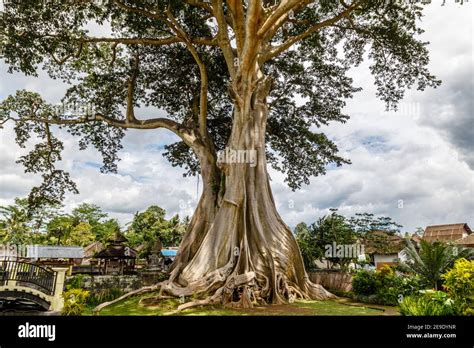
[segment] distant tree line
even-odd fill
[[[330,265],[342,268],[347,268],[350,263],[357,261],[356,258],[349,258],[327,257],[326,252],[327,246],[333,244],[342,245],[353,244],[362,239],[372,239],[375,237],[369,232],[378,231],[384,231],[388,235],[393,235],[400,234],[400,230],[403,226],[395,222],[389,217],[376,217],[370,213],[359,213],[352,217],[348,218],[338,213],[337,209],[332,209],[330,214],[322,217],[313,223],[309,225],[303,222],[298,224],[294,230],[302,255],[307,270],[314,269],[316,260],[325,260],[330,261]],[[380,238],[372,242],[379,244],[382,248],[388,241]]]
[[[137,248],[142,245],[141,252],[147,254],[159,238],[164,247],[175,246],[179,245],[189,222],[188,216],[182,219],[177,214],[170,219],[166,219],[166,211],[158,206],[150,206],[145,211],[136,213],[131,221],[122,228],[117,220],[112,218],[98,206],[90,203],[82,203],[67,213],[63,211],[61,206],[50,205],[34,209],[29,208],[27,198],[16,198],[14,204],[0,207],[0,244],[7,244],[26,245],[30,244],[76,246],[86,246],[96,241],[100,241],[105,244],[113,237],[116,232],[122,232],[127,237],[129,246]]]

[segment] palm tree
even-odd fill
[[[408,259],[400,264],[402,270],[415,273],[422,277],[428,285],[437,290],[438,290],[441,282],[441,275],[449,268],[453,265],[455,260],[461,257],[472,259],[474,256],[474,251],[469,249],[463,248],[453,245],[437,241],[431,243],[421,239],[420,248],[418,251],[413,242],[408,241],[405,251],[407,258]]]
[[[29,241],[31,229],[28,225],[29,219],[27,211],[16,205],[11,205],[4,207],[0,207],[0,215],[3,217],[0,221],[0,227],[5,233],[3,243],[20,244],[25,244]]]

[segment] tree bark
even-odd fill
[[[303,260],[293,233],[278,214],[269,183],[265,150],[265,132],[268,115],[266,100],[272,81],[259,72],[246,80],[240,79],[234,87],[236,91],[233,128],[227,147],[236,150],[256,151],[256,163],[219,163],[209,146],[200,146],[197,152],[200,162],[204,186],[203,192],[172,267],[169,280],[148,289],[147,291],[160,291],[160,296],[168,299],[170,295],[184,298],[192,295],[195,300],[183,303],[177,310],[199,305],[214,304],[242,307],[250,307],[254,304],[277,304],[291,302],[298,298],[307,299],[326,299],[335,297],[320,285],[311,283],[305,271]],[[126,295],[114,301],[100,305],[96,310],[123,299]]]
[[[201,162],[201,169],[204,183],[204,191],[172,268],[170,280],[161,287],[162,293],[180,296],[197,296],[203,299],[181,305],[182,308],[209,303],[221,303],[235,306],[250,307],[254,303],[284,303],[299,298],[326,299],[334,296],[319,285],[312,284],[308,279],[297,243],[292,232],[278,214],[270,187],[265,152],[265,132],[268,115],[266,100],[271,84],[270,79],[257,74],[246,81],[242,79],[236,89],[239,94],[236,98],[234,113],[234,124],[228,147],[235,150],[256,151],[256,163],[223,163],[218,169],[216,163]]]

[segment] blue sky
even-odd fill
[[[351,160],[352,164],[339,168],[329,167],[327,175],[311,179],[311,184],[294,193],[283,183],[284,175],[271,171],[271,182],[279,212],[291,227],[302,221],[312,222],[328,212],[330,208],[338,208],[342,214],[350,216],[360,211],[389,216],[404,226],[403,231],[413,231],[416,227],[434,224],[467,222],[474,228],[474,196],[473,43],[472,1],[461,7],[453,2],[441,7],[441,1],[434,1],[428,7],[422,25],[426,32],[423,37],[431,43],[431,71],[444,81],[440,88],[423,92],[409,91],[398,113],[385,113],[383,103],[376,99],[372,80],[366,63],[351,72],[356,85],[365,89],[349,101],[346,112],[352,117],[347,124],[332,124],[321,129],[337,143],[343,155]],[[164,130],[147,131],[127,131],[117,174],[107,175],[99,173],[100,155],[93,149],[79,152],[76,140],[64,134],[61,137],[65,144],[64,160],[61,165],[70,171],[81,193],[77,195],[68,195],[64,205],[67,210],[84,201],[98,204],[112,216],[124,223],[131,219],[132,214],[154,204],[162,206],[170,214],[191,215],[197,201],[199,186],[196,178],[183,178],[181,168],[173,168],[162,156],[163,146],[174,141],[176,137]],[[17,147],[12,139],[12,127],[8,126],[0,132],[0,204],[10,204],[16,196],[26,196],[31,187],[39,183],[39,177],[25,173],[15,161],[25,151]],[[47,101],[54,103],[61,99],[65,86],[41,73],[39,78],[25,77],[19,74],[7,75],[5,63],[0,62],[0,100],[19,89],[39,91]],[[155,110],[146,110],[145,115],[151,116],[162,112]]]

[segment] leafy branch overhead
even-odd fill
[[[406,89],[415,86],[420,90],[441,83],[427,71],[428,55],[426,43],[417,38],[422,31],[417,25],[423,6],[419,2],[374,0],[319,0],[254,0],[168,1],[126,0],[82,1],[12,1],[7,3],[0,24],[0,50],[10,70],[34,76],[43,68],[51,78],[59,79],[70,85],[63,98],[64,105],[92,106],[88,112],[72,112],[66,108],[60,109],[46,102],[36,92],[20,91],[0,102],[0,126],[9,121],[15,122],[16,142],[24,147],[32,134],[41,141],[20,161],[29,173],[42,172],[44,183],[32,191],[30,201],[38,205],[43,197],[50,203],[61,201],[66,191],[78,192],[68,173],[57,167],[63,143],[52,134],[61,128],[78,137],[81,150],[94,145],[104,158],[103,172],[117,170],[118,154],[126,129],[168,129],[180,138],[179,142],[168,146],[165,155],[173,165],[184,166],[191,175],[198,173],[203,159],[216,157],[216,152],[225,148],[233,125],[233,110],[242,103],[236,87],[241,78],[257,64],[272,81],[268,98],[267,159],[274,168],[286,174],[287,183],[293,190],[309,182],[310,177],[324,174],[327,164],[341,165],[350,161],[340,156],[336,144],[318,129],[331,122],[346,122],[350,116],[343,112],[346,101],[359,91],[347,73],[350,68],[359,65],[367,55],[379,98],[390,108],[396,108]],[[164,110],[166,117],[140,118],[140,105]],[[91,22],[106,28],[103,35],[95,36],[89,30]]]

